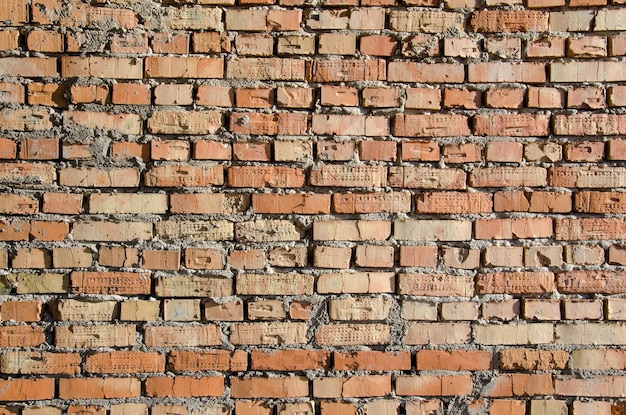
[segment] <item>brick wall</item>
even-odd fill
[[[94,415],[458,415],[617,415],[626,413],[626,139],[626,10],[622,0],[357,0],[4,0],[0,4],[0,319],[0,414],[31,415],[87,414]]]

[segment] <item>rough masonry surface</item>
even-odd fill
[[[0,15],[0,414],[13,415],[501,415],[626,415],[626,0],[1,0]]]

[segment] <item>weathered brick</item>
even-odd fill
[[[315,342],[320,345],[344,346],[349,345],[373,345],[388,344],[390,339],[390,327],[383,324],[349,323],[342,323],[338,324],[321,325],[317,330],[315,334]]]
[[[264,378],[260,377],[234,378],[231,379],[231,393],[234,398],[275,398],[298,397],[304,397],[309,396],[309,382],[305,377],[294,376],[290,377],[284,377]]]
[[[148,132],[156,134],[174,134],[199,135],[214,134],[222,125],[222,117],[220,113],[216,111],[199,111],[195,112],[173,111],[155,111],[148,120]]]
[[[207,371],[211,370],[230,371],[242,371],[247,369],[247,353],[242,351],[236,351],[232,352],[225,350],[209,350],[200,352],[194,351],[184,351],[170,351],[168,358],[168,369],[175,371]]]
[[[433,83],[460,83],[464,82],[465,76],[465,70],[463,65],[455,64],[437,64],[409,62],[401,62],[395,61],[389,63],[388,67],[387,80],[391,82],[410,82]]]
[[[536,62],[521,62],[517,63],[509,62],[489,62],[485,63],[468,64],[468,78],[469,82],[488,83],[512,82],[535,83],[542,83],[546,82],[545,64]]]
[[[86,57],[70,56],[66,56],[61,58],[61,73],[63,77],[91,77],[98,78],[129,79],[141,79],[143,76],[143,60],[139,60],[131,58],[98,57],[94,56]]]
[[[131,373],[162,372],[165,368],[165,356],[155,352],[129,351],[118,351],[114,352],[105,352],[93,354],[86,357],[85,366],[85,370],[90,373],[103,373],[107,374],[114,373]]]
[[[466,188],[466,174],[463,170],[449,167],[442,169],[431,167],[407,166],[402,166],[398,167],[389,167],[389,183],[390,187],[447,190],[458,190]]]
[[[230,79],[245,79],[268,80],[305,80],[305,64],[303,60],[284,58],[240,58],[227,61],[226,77]]]
[[[214,346],[221,344],[220,338],[221,332],[218,326],[211,324],[200,326],[150,326],[145,328],[145,344],[149,347],[166,347],[170,348],[185,347]]]
[[[458,276],[446,274],[406,274],[402,273],[398,275],[398,281],[397,290],[398,294],[419,295],[448,297],[452,296],[469,297],[474,296],[474,282],[472,277],[464,276]]]
[[[345,59],[341,60],[320,60],[308,61],[306,65],[306,80],[310,82],[333,82],[356,81],[368,81],[385,80],[387,77],[386,65],[384,60],[377,59],[363,60],[358,60]]]
[[[145,58],[145,78],[181,78],[185,79],[202,78],[221,78],[224,72],[222,58],[196,57],[149,57]],[[143,77],[139,75],[139,80]]]
[[[476,289],[479,294],[514,293],[521,294],[540,294],[554,292],[556,287],[554,275],[550,272],[502,272],[500,273],[490,273],[478,274],[476,282]]]
[[[510,32],[545,32],[548,28],[548,23],[549,13],[540,11],[522,10],[511,11],[499,10],[483,10],[473,13],[470,24],[473,30],[477,32],[495,33]]]

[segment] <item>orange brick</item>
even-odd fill
[[[112,103],[115,104],[144,105],[149,105],[151,101],[151,97],[150,86],[143,84],[121,83],[117,83],[112,85]]]
[[[0,316],[3,321],[10,321],[35,322],[40,321],[42,310],[42,301],[6,301],[0,304]]]
[[[307,370],[329,369],[331,364],[330,357],[330,352],[326,351],[306,350],[283,350],[269,351],[253,350],[251,354],[251,370],[258,370],[298,371]]]
[[[11,401],[44,400],[54,398],[55,392],[55,380],[50,378],[48,379],[22,379],[0,380],[0,401],[6,402]]]
[[[273,398],[296,397],[304,397],[309,396],[309,383],[307,379],[303,377],[293,376],[292,377],[280,378],[275,377],[273,378],[249,377],[241,379],[237,378],[231,378],[231,396],[234,398]]]
[[[27,46],[29,50],[40,52],[63,52],[64,48],[62,34],[54,31],[35,30],[27,34]]]
[[[86,357],[85,364],[85,371],[91,373],[102,373],[106,374],[117,373],[125,374],[130,373],[138,373],[161,372],[165,370],[165,356],[159,353],[155,352],[127,351],[117,351],[115,352],[105,352],[92,354]]]
[[[375,35],[370,35],[366,36],[363,36],[359,39],[361,52],[367,55],[378,56],[392,56],[395,52],[397,48],[397,40],[391,36]]]
[[[160,33],[156,33],[152,35],[151,46],[154,53],[173,54],[187,54],[190,49],[190,34],[184,34]]]
[[[141,381],[134,378],[64,378],[59,380],[58,398],[63,399],[96,399],[131,398],[140,396],[141,392]]]

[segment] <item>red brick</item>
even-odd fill
[[[228,178],[228,185],[232,187],[249,187],[258,188],[262,187],[285,188],[293,187],[298,188],[304,186],[305,175],[303,169],[280,166],[242,166],[238,167],[229,167],[227,172]]]
[[[585,88],[574,88],[568,90],[567,101],[567,106],[571,108],[600,109],[606,108],[606,94],[604,89],[598,88],[587,87]]]
[[[9,401],[19,401],[40,400],[53,399],[55,394],[55,383],[54,379],[12,379],[10,380],[0,380],[0,401],[6,402]]]
[[[195,140],[193,143],[193,159],[210,160],[231,160],[231,145],[227,143],[210,140]]]
[[[33,239],[41,241],[62,241],[66,239],[69,232],[69,223],[65,222],[43,221],[32,221],[30,228],[30,235]]]
[[[626,172],[618,167],[611,167],[595,166],[574,166],[552,167],[549,173],[549,182],[551,186],[562,187],[599,188],[609,188],[621,186],[622,178]]]
[[[520,374],[500,375],[493,379],[489,384],[485,386],[485,396],[497,397],[518,396],[533,396],[551,394],[555,392],[559,394],[553,387],[552,375],[547,374]]]
[[[144,185],[151,187],[167,187],[190,186],[200,186],[200,187],[223,184],[224,180],[223,173],[223,167],[218,165],[214,166],[202,166],[179,164],[177,165],[166,165],[150,168],[144,175]]]
[[[391,394],[391,377],[384,375],[366,375],[362,376],[353,376],[344,378],[338,377],[317,378],[313,380],[313,395],[317,398],[335,398],[368,397],[385,396]]]
[[[264,251],[256,250],[242,250],[240,251],[233,251],[229,253],[228,258],[228,263],[232,269],[261,269],[265,267],[266,259]]]
[[[56,76],[57,58],[38,58],[34,57],[28,58],[24,57],[18,58],[13,57],[11,58],[0,58],[0,74],[8,76],[19,76],[31,78],[50,77]]]
[[[75,77],[112,78],[119,79],[141,79],[143,71],[143,61],[130,58],[100,57],[89,57],[66,56],[62,58],[61,76],[70,78]]]
[[[204,351],[170,351],[168,359],[168,369],[175,371],[208,371],[212,370],[227,371],[243,371],[247,369],[248,362],[247,361],[248,356],[246,352],[242,351],[236,351],[232,352],[225,350],[208,350]]]
[[[368,36],[363,36],[359,39],[360,43],[360,51],[366,55],[379,56],[391,56],[395,53],[397,46],[397,42],[392,36],[374,35],[370,35]]]
[[[28,49],[33,51],[42,52],[63,52],[64,47],[62,34],[54,31],[35,30],[29,33],[26,40]]]
[[[321,90],[320,101],[322,105],[333,106],[350,106],[355,107],[359,105],[358,88],[339,86],[322,85]]]
[[[155,352],[127,351],[117,351],[113,352],[105,352],[93,354],[86,357],[85,364],[85,371],[91,373],[118,373],[122,374],[135,373],[162,372],[165,368],[165,358],[162,354]]]
[[[318,350],[283,350],[269,351],[253,350],[251,354],[251,370],[258,370],[287,371],[294,371],[326,369],[330,369],[330,352]]]
[[[465,71],[463,65],[453,64],[437,64],[406,62],[390,62],[387,76],[387,80],[391,82],[411,82],[434,83],[462,83],[465,79]]]
[[[235,410],[237,414],[244,415],[273,415],[273,408],[265,401],[235,400]]]
[[[500,351],[500,367],[504,370],[547,370],[566,369],[569,358],[569,353],[562,350],[535,350],[528,348],[511,348]]]
[[[70,91],[71,99],[72,103],[95,103],[103,105],[107,103],[109,99],[109,89],[107,86],[97,85],[86,85],[82,86],[76,85],[71,85]]]
[[[493,357],[490,352],[477,350],[471,351],[455,351],[421,350],[416,353],[416,366],[417,370],[450,370],[455,371],[468,370],[472,371],[477,370],[490,370],[492,367],[492,361]]]
[[[282,58],[240,58],[227,61],[226,76],[229,79],[243,79],[266,80],[305,80],[305,66],[304,61],[296,59]]]
[[[6,301],[0,304],[0,313],[2,321],[7,321],[36,322],[41,320],[42,306],[41,301],[23,301]],[[14,264],[13,264],[13,268],[20,268]],[[37,268],[35,267],[27,267],[30,268]],[[15,264],[15,258],[13,262]]]
[[[425,109],[436,110],[441,109],[441,101],[442,99],[441,90],[437,88],[406,88],[406,96],[405,107],[412,109]]]
[[[44,328],[39,326],[19,325],[21,326],[6,326],[0,327],[0,346],[9,348],[36,347],[45,343],[45,337]]]
[[[359,143],[359,158],[362,160],[391,161],[396,161],[397,145],[394,141],[382,141],[364,140]]]
[[[378,371],[401,370],[408,370],[411,366],[411,358],[410,353],[406,351],[394,352],[368,351],[355,351],[351,352],[335,352],[333,357],[335,370],[363,370]]]
[[[25,0],[8,0],[0,13],[0,21],[3,21],[3,25],[9,25],[14,26],[21,25],[28,22],[29,18],[28,13],[28,2]]]
[[[281,113],[265,114],[255,113],[232,113],[230,116],[229,130],[234,133],[238,134],[257,135],[302,135],[306,134],[308,124],[307,115],[299,113],[286,113]]]
[[[223,74],[223,58],[195,57],[147,57],[145,60],[145,77],[150,78],[179,78],[183,79],[196,78],[222,78]]]
[[[445,144],[443,147],[443,157],[444,161],[450,164],[471,163],[480,162],[482,159],[482,149],[481,145],[474,143],[464,143],[460,144]]]
[[[568,38],[567,56],[572,57],[578,57],[587,58],[607,56],[607,41],[606,37],[592,36],[585,36],[578,38]]]
[[[522,108],[524,99],[525,90],[521,88],[494,88],[488,90],[486,93],[486,103],[488,107],[495,108],[506,108],[517,109]]]
[[[116,294],[120,295],[141,294],[146,294],[150,293],[150,281],[149,274],[143,273],[117,272],[72,272],[70,277],[73,292],[90,294]]]
[[[27,97],[29,105],[40,105],[56,107],[67,107],[67,102],[65,96],[65,86],[53,83],[32,83],[28,85]]]
[[[52,128],[52,124],[50,114],[47,110],[37,108],[19,109],[15,109],[5,108],[0,115],[0,120],[5,130],[24,131],[40,131]]]
[[[145,380],[145,392],[148,397],[197,397],[222,396],[224,385],[224,378],[220,376],[211,376],[198,378],[187,376],[178,376],[174,378],[170,377],[150,377]]]
[[[246,142],[244,143],[240,142],[238,143],[233,143],[233,159],[241,161],[270,161],[271,157],[271,144],[263,142],[254,143]]]
[[[509,11],[499,10],[482,10],[473,13],[470,24],[473,30],[477,32],[492,33],[513,32],[543,32],[548,30],[548,12],[524,10]]]
[[[189,34],[156,33],[152,35],[151,45],[153,53],[174,54],[187,54],[190,49],[190,38]],[[199,50],[194,50],[197,52],[202,52]]]
[[[380,59],[364,60],[357,60],[345,59],[343,60],[320,60],[308,61],[306,65],[306,80],[310,82],[333,82],[356,81],[373,81],[386,79],[386,68],[385,61]]]
[[[132,378],[63,378],[59,380],[58,398],[63,399],[99,399],[128,398],[139,397],[141,393],[141,383],[138,379]]]
[[[519,191],[511,191],[509,192],[496,192],[494,195],[494,210],[500,212],[510,211],[533,212],[570,212],[572,207],[571,195],[567,193],[549,192],[536,191],[531,193]]]
[[[275,377],[271,378],[251,377],[247,377],[242,379],[236,378],[231,378],[231,396],[234,398],[275,398],[298,397],[305,397],[309,396],[309,383],[307,379],[303,377],[291,376],[293,377]]]
[[[490,141],[486,147],[486,161],[505,162],[521,162],[523,157],[523,143],[500,141]]]
[[[396,377],[395,386],[396,394],[400,396],[409,396],[413,395],[428,396],[455,396],[470,395],[472,388],[472,383],[471,376],[467,375],[443,375],[441,376],[433,375],[408,376],[404,375]]]
[[[535,58],[560,57],[565,56],[565,39],[560,37],[545,36],[547,37],[541,37],[527,41],[526,53],[528,57]]]
[[[150,86],[143,84],[121,83],[117,83],[112,85],[112,103],[115,104],[144,105],[149,105],[151,101],[151,95]]]
[[[552,218],[518,218],[516,219],[480,219],[475,222],[475,237],[478,239],[521,239],[530,238],[553,237],[553,231]]]
[[[5,103],[25,103],[25,88],[23,85],[16,83],[0,82],[0,102]]]
[[[554,274],[547,272],[504,272],[500,273],[478,274],[476,285],[478,293],[484,294],[507,293],[530,294],[536,294],[549,293],[555,291],[555,283]]]
[[[621,280],[622,276],[619,271],[588,271],[580,270],[561,273],[557,274],[557,283],[559,291],[563,293],[589,293],[593,292],[597,293],[616,294],[622,291]]]
[[[274,90],[271,88],[237,88],[235,91],[236,103],[238,108],[269,108],[273,106],[274,98]]]
[[[476,82],[480,83],[485,82],[491,83],[508,82],[540,83],[544,83],[546,79],[545,65],[543,63],[533,62],[509,63],[511,62],[489,62],[485,63],[478,63],[474,64],[470,63],[468,66],[468,80],[471,82]]]
[[[490,195],[482,193],[443,192],[426,192],[416,195],[416,206],[415,211],[422,213],[488,213],[492,211],[492,201]]]
[[[200,53],[210,53],[231,52],[231,45],[230,40],[225,33],[215,32],[197,32],[193,34],[193,52]],[[181,47],[177,45],[177,49],[181,49]],[[177,41],[178,44],[181,41]]]
[[[312,117],[312,129],[315,134],[349,136],[385,136],[389,134],[389,120],[383,116],[338,115],[334,114],[330,115],[314,114]]]
[[[110,47],[112,53],[127,54],[140,54],[148,52],[148,36],[144,33],[140,33],[136,34],[132,33],[128,33],[123,36],[118,35],[114,35],[111,40]]]
[[[452,108],[475,109],[479,108],[481,105],[481,94],[477,91],[472,91],[467,89],[451,88],[444,88],[444,96],[443,100],[445,108]]]
[[[506,413],[512,415],[524,415],[526,412],[526,402],[522,400],[502,399],[492,399],[490,406],[490,413]]]
[[[431,267],[433,268],[437,266],[437,247],[431,246],[400,246],[400,254],[399,265],[407,267]]]
[[[150,151],[151,158],[154,160],[186,161],[189,157],[190,153],[190,144],[188,141],[180,140],[169,140],[153,139],[150,143],[151,148]]]
[[[462,136],[469,136],[470,134],[467,117],[462,115],[444,115],[440,114],[426,115],[417,114],[413,115],[397,115],[394,119],[393,135],[404,137],[439,137]]]
[[[329,213],[330,209],[330,196],[319,194],[292,194],[288,195],[268,194],[254,194],[252,197],[252,205],[254,210],[259,213],[287,213],[314,214]]]
[[[313,88],[289,87],[281,87],[283,86],[277,88],[276,98],[278,106],[289,108],[310,108],[313,104]]]
[[[386,212],[409,212],[411,209],[411,201],[409,192],[393,192],[389,193],[361,193],[357,194],[351,193],[333,193],[333,211],[337,213],[363,213]]]
[[[64,353],[15,351],[16,352],[5,352],[0,359],[0,365],[3,373],[16,374],[67,374],[71,375],[80,373],[81,356],[77,353]]]
[[[438,56],[443,52],[440,48],[440,42],[438,36],[428,35],[415,35],[407,37],[401,44],[401,52],[403,56],[408,57],[421,57],[421,58]]]

